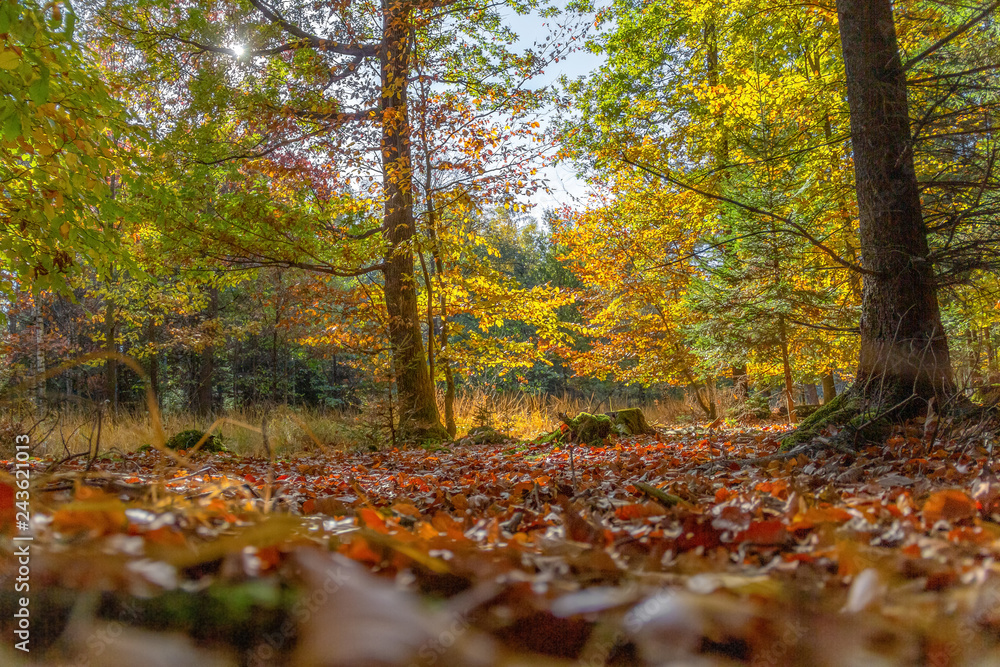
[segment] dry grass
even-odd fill
[[[661,425],[705,421],[704,414],[690,392],[683,401],[670,398],[640,405],[620,403],[613,399],[605,402],[592,395],[589,399],[579,397],[534,395],[522,393],[509,393],[495,394],[479,391],[459,392],[455,401],[456,425],[459,433],[464,433],[476,425],[477,416],[485,405],[493,420],[493,426],[513,437],[520,439],[528,439],[557,428],[561,422],[557,415],[561,412],[572,415],[582,412],[606,412],[628,407],[640,407],[651,425]],[[719,404],[719,415],[724,413],[732,399],[731,392],[719,391],[717,397]],[[439,406],[443,415],[443,397],[439,395]]]
[[[493,394],[481,391],[459,392],[454,403],[459,434],[463,434],[476,425],[484,407],[491,417],[493,426],[514,438],[529,439],[559,427],[558,413],[604,412],[627,407],[641,407],[651,425],[663,425],[704,421],[704,414],[690,394],[684,400],[668,399],[637,405],[600,400],[596,397],[543,396],[520,393]],[[36,455],[59,457],[91,450],[98,442],[101,453],[130,452],[154,441],[154,429],[146,411],[121,411],[116,415],[102,414],[99,420],[97,411],[64,410],[33,418],[29,413],[6,416],[0,427],[5,442],[13,442],[14,431],[29,430]],[[323,447],[342,449],[388,443],[387,429],[379,429],[374,412],[348,413],[281,406],[268,411],[268,439],[275,455],[280,456],[298,451],[315,449],[317,440]],[[262,407],[227,412],[214,432],[221,434],[228,449],[236,454],[264,456],[265,450],[260,430],[266,413]],[[215,420],[185,413],[163,415],[163,428],[167,437],[187,429],[207,430]],[[721,391],[718,397],[721,415],[731,398]],[[439,396],[440,407],[443,415],[443,396]]]
[[[96,412],[65,411],[59,414],[51,414],[42,419],[31,432],[35,455],[63,456],[93,449],[96,443],[102,453],[131,452],[154,441],[154,429],[147,413],[136,411],[123,411],[116,415],[102,415],[99,420]],[[278,456],[315,447],[314,438],[326,447],[346,447],[350,445],[350,436],[342,416],[328,412],[280,407],[270,411],[268,419],[268,440],[274,452]],[[260,430],[265,416],[263,408],[227,412],[213,432],[221,434],[228,449],[236,454],[264,456],[265,450]],[[215,420],[186,413],[162,415],[163,427],[167,437],[188,429],[207,430]]]

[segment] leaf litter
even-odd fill
[[[927,446],[917,425],[906,425],[885,443],[852,453],[822,448],[779,456],[782,427],[701,433],[691,430],[612,440],[602,447],[507,443],[369,452],[308,452],[274,461],[222,453],[192,455],[190,470],[154,450],[88,463],[70,460],[46,474],[51,462],[33,461],[31,592],[33,659],[53,664],[131,665],[155,652],[163,664],[414,665],[713,665],[1000,664],[1000,483],[992,472],[992,443],[960,434]],[[0,471],[0,596],[6,610],[15,605],[14,478]],[[25,664],[24,655],[4,645],[0,652],[5,664]],[[0,619],[6,637],[13,637],[12,616]]]

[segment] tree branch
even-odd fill
[[[846,268],[864,275],[876,275],[875,273],[853,262],[846,260],[811,234],[802,226],[788,218],[721,195],[708,192],[677,180],[656,170],[621,156],[621,161],[677,186],[711,199],[728,203],[753,213],[773,219],[788,225],[817,248],[821,250],[838,264]]]
[[[360,57],[373,57],[379,54],[380,44],[376,43],[360,44],[346,44],[333,40],[321,38],[306,31],[285,19],[275,10],[271,8],[261,0],[250,0],[251,4],[259,10],[271,22],[281,26],[285,31],[318,50]]]
[[[923,60],[953,40],[966,32],[995,10],[1000,4],[1000,0],[997,0],[989,5],[981,12],[932,45],[916,56],[907,61],[901,68],[904,73]]]

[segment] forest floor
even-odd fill
[[[155,450],[88,462],[30,460],[31,541],[18,541],[15,461],[0,464],[0,658],[2,664],[154,665],[1000,665],[1000,484],[992,472],[992,438],[982,425],[948,429],[929,446],[919,424],[910,424],[883,443],[852,454],[820,447],[793,457],[778,453],[783,426],[711,432],[690,428],[619,440],[597,448],[513,442],[357,453],[312,451],[277,460],[197,453],[178,461]],[[27,608],[30,654],[15,649],[20,610]],[[648,495],[658,489],[681,499],[667,507]],[[29,543],[28,575],[17,559]]]

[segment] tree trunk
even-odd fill
[[[212,392],[215,367],[214,343],[210,342],[203,347],[200,356],[197,395],[197,415],[202,416],[209,416],[213,410],[213,396]],[[218,290],[215,286],[210,289],[210,302],[207,314],[209,335],[213,334],[218,314]]]
[[[707,80],[710,87],[715,88],[720,84],[721,69],[719,63],[717,27],[713,17],[704,23],[704,39],[706,50],[706,64]],[[714,156],[715,169],[720,174],[720,178],[724,178],[725,173],[724,168],[728,161],[728,138],[724,121],[726,114],[721,106],[715,115],[716,129],[720,132],[721,138],[715,147]],[[740,363],[731,365],[730,371],[733,384],[733,398],[742,408],[748,396],[748,377],[746,363]],[[724,253],[728,250],[723,245],[720,250]]]
[[[859,214],[859,232],[864,270],[861,323],[861,348],[856,385],[864,395],[884,403],[914,394],[925,397],[950,393],[954,389],[948,344],[941,322],[933,268],[928,261],[927,231],[922,216],[910,134],[906,83],[895,34],[891,0],[836,0],[846,75]],[[889,395],[875,396],[882,386],[890,390]]]
[[[779,331],[779,342],[781,351],[785,390],[785,399],[787,411],[787,416],[789,424],[797,422],[795,412],[795,405],[793,395],[793,385],[787,340],[787,334],[783,315],[778,315]]]
[[[117,346],[116,335],[117,325],[114,304],[109,298],[106,304],[105,322],[106,350],[108,354],[105,365],[105,381],[106,399],[110,404],[111,411],[116,413],[118,405],[118,359],[113,355],[117,354]]]
[[[453,374],[448,356],[449,344],[449,338],[447,302],[443,285],[444,261],[441,253],[437,235],[437,211],[434,206],[432,197],[428,191],[429,223],[432,256],[434,260],[435,273],[438,278],[438,295],[441,325],[439,344],[439,360],[444,371],[445,383],[444,407],[445,411],[445,427],[450,437],[454,438],[457,433],[454,406],[456,390]]]
[[[731,366],[731,376],[733,384],[733,394],[736,401],[741,404],[746,401],[748,395],[749,385],[749,381],[746,364]]]
[[[44,349],[44,321],[41,308],[38,302],[40,295],[33,298],[33,315],[35,338],[35,374],[34,378],[35,390],[35,404],[36,412],[40,414],[45,410],[46,368]]]
[[[147,324],[147,344],[150,350],[149,354],[148,371],[150,388],[155,397],[158,407],[162,406],[160,394],[159,377],[159,356],[156,350],[156,326],[154,317],[150,317]]]
[[[992,334],[990,326],[985,326],[982,331],[982,338],[984,342],[987,361],[987,366],[988,374],[991,375],[996,371],[996,361],[994,348],[992,342]]]
[[[380,62],[382,81],[382,131],[381,154],[385,202],[383,232],[389,246],[383,271],[388,333],[393,355],[393,361],[400,412],[400,427],[404,437],[442,437],[447,433],[441,424],[430,376],[427,368],[418,314],[412,242],[415,232],[412,192],[412,167],[410,145],[410,126],[407,105],[407,83],[410,72],[410,34],[413,8],[406,0],[383,0],[384,25]]]
[[[834,374],[833,376],[834,371],[832,370],[822,376],[822,381],[823,403],[826,404],[833,400],[836,396],[836,388]]]

